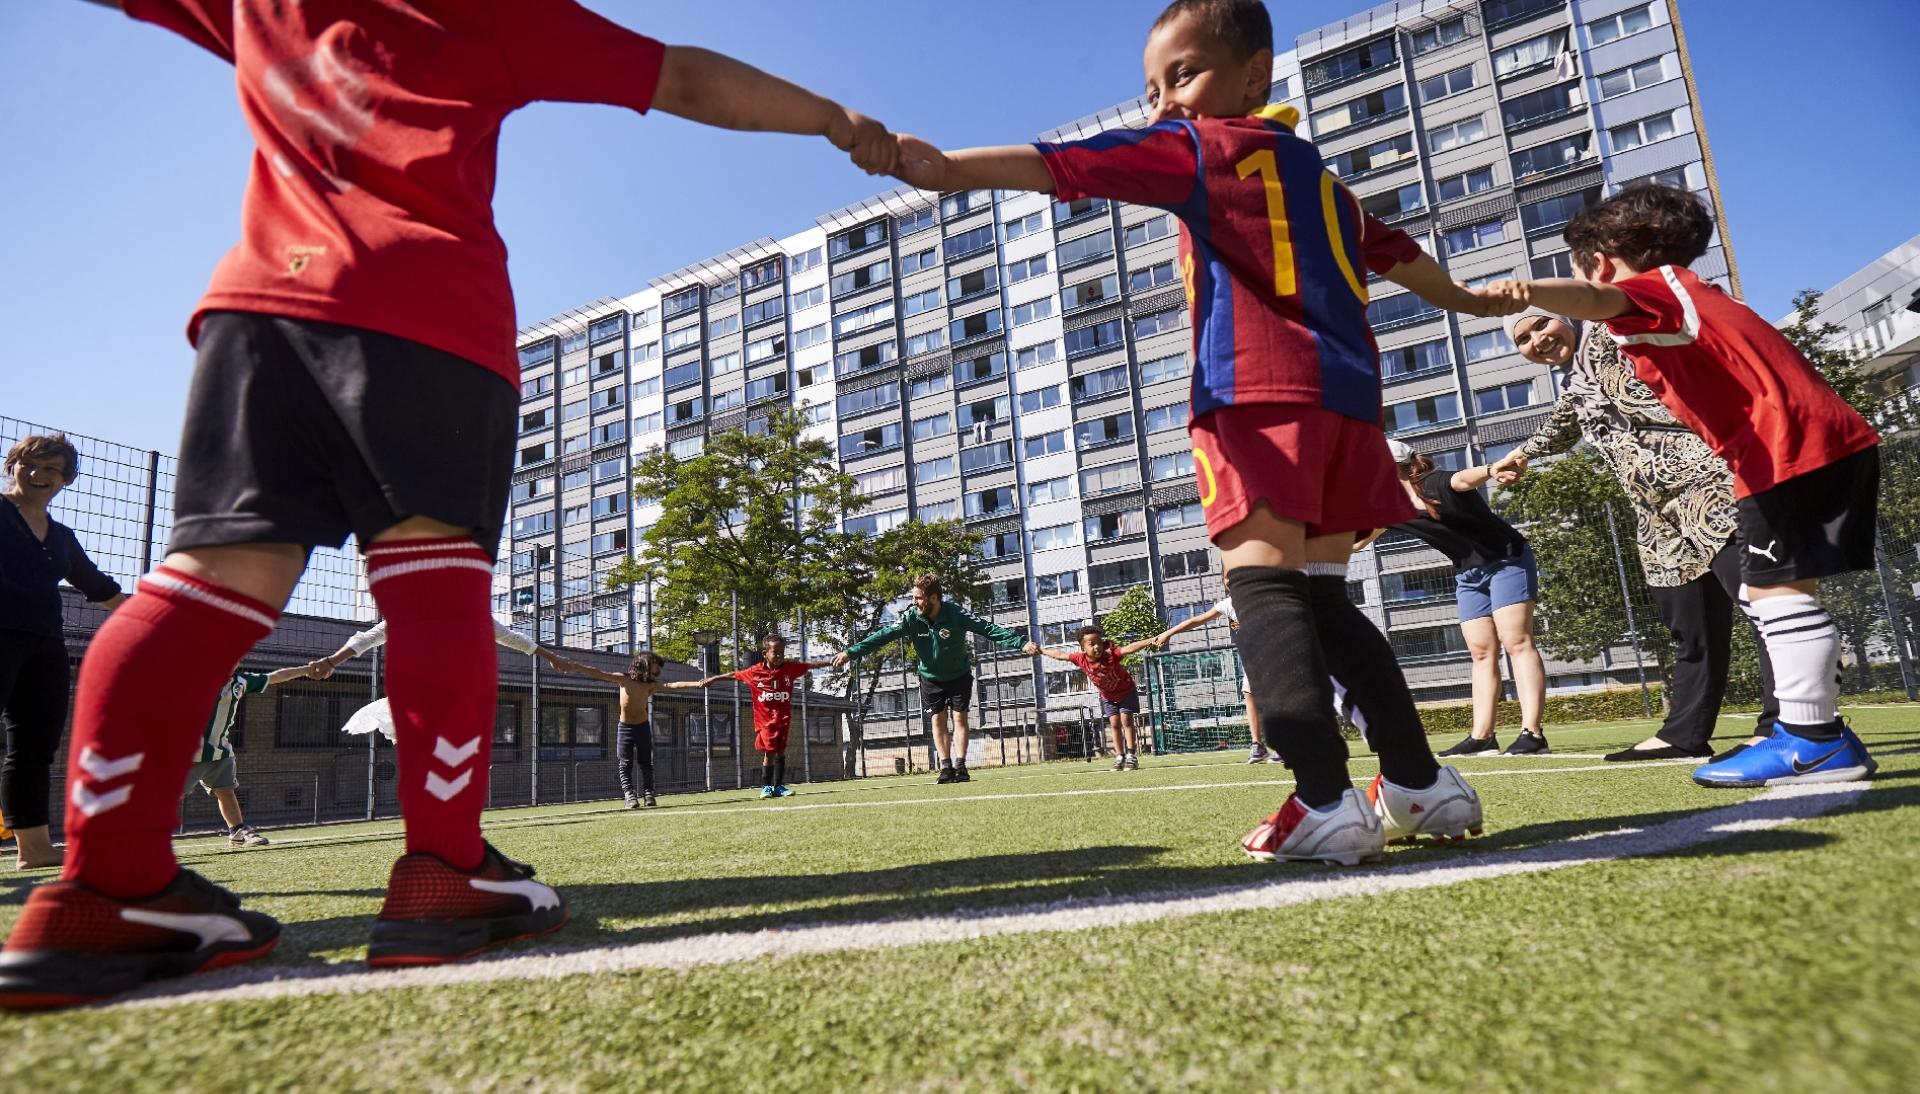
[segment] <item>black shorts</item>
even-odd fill
[[[954,679],[939,681],[922,678],[920,682],[923,704],[928,713],[949,710],[964,713],[969,709],[974,678],[969,674]]]
[[[1742,576],[1747,585],[1779,585],[1873,568],[1880,454],[1875,446],[1737,501],[1742,545]]]
[[[1109,718],[1121,714],[1140,714],[1140,698],[1137,690],[1122,699],[1117,701],[1108,700],[1103,695],[1100,699],[1101,716]]]
[[[468,360],[409,340],[356,327],[245,312],[212,312],[202,322],[179,459],[172,550],[264,542],[337,547],[354,535],[363,546],[405,518],[424,517],[467,529],[490,554],[498,549],[512,469],[518,393],[506,379]]]

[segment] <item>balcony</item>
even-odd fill
[[[1530,20],[1557,9],[1564,9],[1567,5],[1567,0],[1507,0],[1503,2],[1494,0],[1483,5],[1484,31],[1489,33]]]

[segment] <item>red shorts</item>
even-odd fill
[[[790,723],[776,726],[756,726],[755,739],[755,746],[758,751],[779,753],[786,750],[790,732]]]
[[[1309,537],[1368,531],[1412,519],[1416,514],[1398,478],[1382,429],[1317,406],[1262,403],[1218,408],[1190,424],[1196,475],[1210,538],[1216,539],[1249,516],[1256,502],[1264,500],[1275,516],[1304,523]]]

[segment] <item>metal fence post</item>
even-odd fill
[[[156,450],[149,450],[148,455],[145,499],[143,509],[142,530],[141,574],[147,573],[152,567],[156,519],[158,476],[160,453]]]
[[[366,820],[373,820],[376,814],[377,797],[376,774],[378,741],[381,735],[376,731],[368,734],[368,743],[366,778]],[[377,702],[379,698],[379,681],[383,650],[376,646],[370,666],[370,702]]]
[[[1875,528],[1875,552],[1876,570],[1900,668],[1905,694],[1910,701],[1920,699],[1920,691],[1916,685],[1916,676],[1903,617],[1898,607],[1891,569],[1880,528]]]
[[[540,752],[542,723],[540,658],[534,657],[531,666],[531,710],[532,722],[529,734],[530,780],[531,805],[539,805]],[[539,614],[536,602],[535,619],[535,640],[538,644]],[[539,583],[536,575],[536,599],[539,593]]]
[[[744,788],[743,750],[741,716],[741,698],[739,685],[736,681],[732,686],[733,723],[731,729],[731,750],[733,754],[736,780],[735,789]],[[731,640],[733,671],[738,671],[741,667],[739,609],[738,590],[730,592],[731,606]]]
[[[811,783],[810,767],[811,745],[807,698],[810,682],[808,676],[802,676],[798,682],[800,686],[799,696],[801,736],[802,740],[803,782]],[[808,647],[805,625],[804,607],[797,608],[797,629],[801,655],[800,659],[803,663],[807,661]]]
[[[1603,506],[1625,612],[1628,630],[1634,652],[1636,672],[1642,696],[1644,717],[1652,718],[1654,713],[1651,704],[1634,610],[1632,605],[1627,574],[1623,558],[1613,509],[1610,502]]]

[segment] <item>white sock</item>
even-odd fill
[[[1840,636],[1829,615],[1810,594],[1796,593],[1753,600],[1751,609],[1758,620],[1775,676],[1775,692],[1780,704],[1780,720],[1788,725],[1813,726],[1829,724],[1838,718]]]

